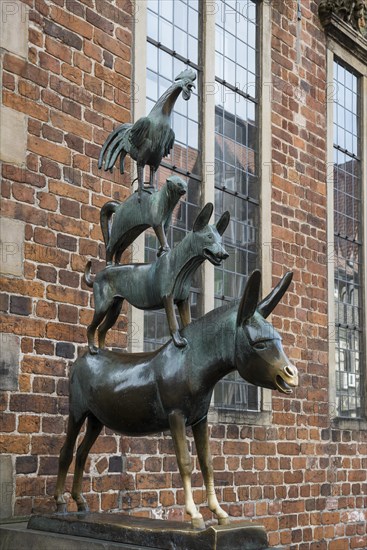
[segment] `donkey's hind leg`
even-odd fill
[[[98,338],[99,348],[102,349],[105,347],[105,340],[107,332],[115,323],[117,320],[121,310],[123,301],[123,298],[115,297],[113,302],[108,312],[104,321],[98,329]]]
[[[83,473],[87,457],[92,446],[96,440],[102,429],[103,425],[97,418],[92,415],[88,416],[86,433],[82,442],[77,449],[75,465],[75,469],[72,490],[72,497],[76,503],[79,511],[87,511],[88,509],[86,502],[82,493],[82,487]]]
[[[64,498],[64,489],[66,476],[73,457],[73,451],[76,439],[85,420],[85,415],[76,422],[71,412],[68,421],[67,433],[65,442],[60,452],[58,474],[54,497],[56,501],[57,508],[57,512],[62,513],[66,513],[66,502]]]

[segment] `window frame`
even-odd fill
[[[366,249],[367,237],[367,90],[367,66],[361,62],[358,58],[329,36],[327,42],[327,85],[326,89],[327,115],[327,221],[328,263],[328,340],[329,362],[329,412],[332,425],[341,429],[367,429],[367,341],[366,334],[362,334],[362,349],[361,366],[362,380],[361,394],[363,415],[361,419],[337,416],[336,403],[336,369],[335,353],[336,347],[335,334],[334,261],[334,130],[333,126],[334,120],[333,110],[334,106],[334,62],[336,58],[359,74],[361,99],[360,104],[361,174],[362,196],[361,214],[362,234],[362,271],[363,275],[362,294],[362,327],[367,325],[367,253]]]
[[[262,273],[262,296],[268,295],[272,287],[272,267],[270,251],[271,247],[271,227],[268,223],[271,212],[271,175],[272,165],[270,125],[271,121],[271,45],[269,38],[271,34],[271,5],[267,2],[260,2],[257,7],[259,16],[259,31],[258,35],[260,66],[259,71],[259,94],[257,107],[258,123],[258,149],[260,200],[260,234],[259,241],[266,244],[259,250]],[[213,138],[215,131],[215,99],[211,87],[215,81],[215,16],[212,3],[203,3],[202,12],[202,41],[203,45],[199,62],[202,69],[203,88],[202,123],[206,131],[202,133],[201,147],[203,188],[202,189],[202,204],[215,201],[215,181],[214,177],[215,143]],[[133,92],[132,105],[134,122],[146,114],[146,53],[147,31],[147,0],[135,0],[134,40]],[[260,388],[259,411],[243,410],[239,411],[219,409],[212,404],[209,413],[209,422],[231,422],[248,424],[267,425],[271,424],[272,404],[272,393],[270,389]],[[144,344],[144,313],[129,305],[128,341],[129,351],[134,352],[142,351]],[[202,304],[204,314],[214,309],[214,267],[206,261],[202,268],[203,291]],[[144,262],[144,234],[137,239],[132,261],[137,262]]]

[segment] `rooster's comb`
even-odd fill
[[[181,72],[175,79],[175,81],[187,79],[193,81],[197,80],[196,79],[196,73],[190,68],[188,68]]]

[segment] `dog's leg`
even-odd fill
[[[104,349],[105,345],[105,340],[107,332],[115,323],[120,313],[123,301],[123,299],[119,298],[115,298],[110,308],[107,313],[106,317],[103,323],[99,326],[98,331],[98,341],[100,349]]]
[[[162,225],[158,225],[154,227],[154,229],[155,233],[159,241],[160,245],[160,247],[157,254],[158,257],[162,255],[164,253],[170,250],[169,244],[168,243],[167,238]]]
[[[175,315],[173,295],[170,295],[163,297],[163,303],[166,313],[168,323],[171,336],[176,347],[185,347],[187,344],[187,340],[180,335],[177,320]]]
[[[191,321],[191,312],[189,298],[186,298],[188,299],[182,301],[177,304],[179,313],[180,315],[181,322],[183,327],[186,327]]]

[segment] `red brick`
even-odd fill
[[[93,26],[88,23],[84,20],[80,18],[75,16],[74,13],[68,12],[56,6],[52,6],[50,12],[51,18],[62,26],[73,31],[77,34],[82,36],[88,39],[92,39],[93,30]]]
[[[48,119],[48,109],[45,107],[36,103],[33,101],[26,98],[18,96],[14,93],[9,92],[5,89],[3,92],[3,104],[8,107],[31,116],[40,120],[47,121]]]
[[[28,142],[28,146],[31,151],[35,153],[40,154],[63,164],[70,164],[71,158],[71,153],[66,147],[55,144],[35,136],[30,136]]]

